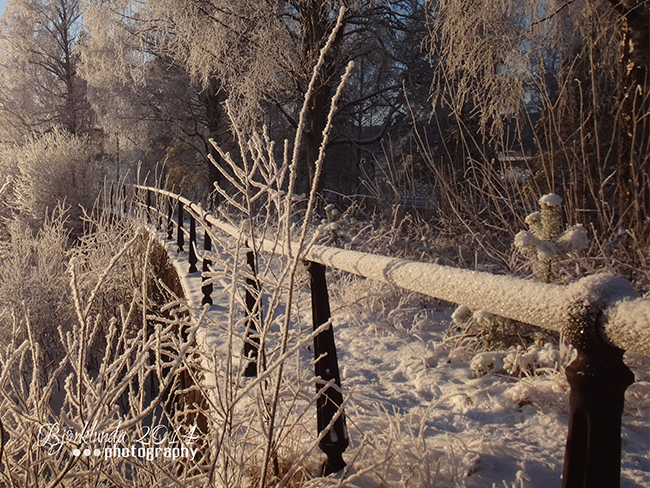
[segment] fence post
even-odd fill
[[[257,282],[256,276],[255,257],[253,251],[249,250],[247,253],[247,262],[253,277],[246,277],[246,283],[245,298],[248,317],[246,325],[246,330],[244,342],[244,355],[249,361],[243,373],[244,377],[253,377],[257,376],[260,338],[257,334],[257,329],[255,325],[255,317],[259,315],[258,299],[259,295],[259,286]]]
[[[183,251],[184,242],[183,225],[183,204],[179,199],[178,203],[177,224],[177,244],[179,253]]]
[[[602,340],[598,332],[599,322],[603,316],[603,307],[599,300],[592,297],[583,297],[570,308],[579,311],[573,316],[570,312],[571,324],[565,332],[567,339],[577,350],[577,357],[566,369],[566,375],[571,388],[569,399],[570,412],[562,482],[562,488],[584,487],[593,488],[614,488],[620,486],[621,440],[621,419],[623,411],[625,391],[634,381],[634,375],[622,360],[625,351],[609,345]]]
[[[194,216],[190,212],[190,233],[189,240],[190,238],[189,247],[189,255],[188,260],[190,265],[189,269],[189,273],[193,273],[197,271],[196,263],[198,261],[196,253],[196,224]]]
[[[124,183],[121,188],[122,188],[122,192],[121,190],[122,195],[121,212],[123,217],[126,217],[126,189]]]
[[[161,229],[163,218],[162,210],[160,201],[161,197],[158,193],[154,193],[155,203],[156,206],[155,209],[156,229],[159,230]]]
[[[171,240],[173,237],[173,209],[171,201],[171,197],[167,196],[168,210],[168,218],[167,235],[167,239]]]
[[[211,295],[213,288],[212,282],[208,284],[203,284],[202,287],[203,298],[202,299],[202,305],[208,304],[212,306],[213,302]],[[209,223],[205,221],[204,232],[204,251],[211,251],[212,247],[211,238],[208,231]],[[208,279],[205,274],[209,272],[209,268],[212,263],[206,256],[203,260],[202,275],[202,283]]]
[[[146,193],[146,208],[147,208],[146,212],[146,217],[147,223],[151,223],[151,192],[147,188]]]
[[[319,434],[324,430],[338,411],[343,400],[340,390],[341,383],[333,332],[332,326],[314,338],[315,373],[325,383],[333,379],[339,390],[332,387],[327,388],[317,399],[317,421]],[[328,456],[322,467],[322,475],[326,476],[341,470],[347,465],[341,456],[349,444],[344,412],[342,412],[329,432],[323,438],[319,444],[320,449]],[[327,322],[331,317],[324,265],[313,262],[307,262],[307,269],[310,274],[310,284],[311,288],[313,325],[314,329]],[[317,394],[322,389],[323,385],[317,385]]]

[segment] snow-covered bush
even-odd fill
[[[469,365],[474,377],[479,377],[492,372],[502,372],[512,375],[527,376],[549,371],[562,372],[567,364],[572,360],[574,352],[572,348],[562,344],[558,345],[547,343],[543,346],[533,345],[526,348],[520,345],[512,347],[505,351],[497,352],[483,352],[475,355]]]
[[[541,211],[532,213],[525,218],[530,231],[521,231],[515,236],[514,246],[526,255],[535,259],[534,268],[538,279],[545,282],[558,281],[557,264],[572,252],[584,248],[587,244],[587,233],[581,224],[575,225],[562,232],[561,211],[562,198],[554,194],[548,194],[539,199]],[[541,346],[553,336],[546,331],[503,317],[479,310],[470,310],[464,306],[459,306],[452,316],[455,328],[467,335],[472,335],[481,340],[483,349],[490,351],[506,349],[513,346],[524,348],[532,344]],[[482,358],[476,357],[477,365],[481,364]],[[520,356],[525,358],[525,352]],[[483,370],[477,366],[477,371]],[[514,369],[506,367],[507,371]]]
[[[77,237],[82,234],[81,218],[82,212],[80,207],[91,208],[96,199],[103,180],[101,157],[101,147],[88,139],[72,135],[60,130],[54,130],[49,133],[35,138],[20,146],[11,147],[0,152],[0,168],[14,176],[12,205],[17,216],[36,229],[45,221],[47,214],[52,212],[58,205],[64,203],[69,209],[68,223]]]
[[[547,194],[540,198],[539,203],[542,211],[532,213],[526,217],[525,221],[531,231],[521,231],[515,236],[514,243],[515,247],[529,257],[537,257],[534,269],[536,276],[540,281],[548,283],[557,281],[557,263],[568,256],[571,252],[585,248],[588,243],[587,233],[582,224],[577,224],[561,232],[561,197],[555,194]]]
[[[493,371],[498,373],[504,369],[503,355],[495,352],[484,352],[474,355],[470,364],[470,369],[475,378],[483,376]]]
[[[91,475],[94,484],[116,486],[167,486],[171,478],[183,486],[195,486],[207,477],[198,468],[205,453],[191,438],[183,437],[183,442],[197,451],[193,460],[181,459],[173,463],[161,453],[150,458],[133,454],[125,457],[125,451],[136,452],[155,438],[147,437],[153,427],[185,429],[180,434],[186,434],[191,427],[186,419],[194,417],[197,406],[186,401],[192,395],[180,378],[195,370],[192,353],[197,325],[190,329],[184,317],[171,309],[167,315],[147,314],[150,304],[145,290],[152,277],[150,266],[155,240],[145,237],[147,245],[136,254],[128,254],[145,235],[135,229],[109,235],[116,249],[108,263],[101,243],[78,251],[68,264],[61,256],[52,263],[51,276],[41,277],[61,301],[59,322],[47,324],[61,351],[58,357],[46,353],[51,344],[32,324],[29,308],[47,296],[35,297],[21,307],[13,306],[12,319],[27,331],[5,342],[0,350],[0,419],[3,430],[2,457],[0,461],[0,485],[28,488],[47,485],[55,486],[64,478],[77,480],[70,486],[87,486]],[[110,275],[133,272],[131,258],[136,258],[141,280],[128,301],[107,301],[103,289]],[[61,222],[47,223],[39,237],[39,244],[51,246],[62,226]],[[88,272],[98,253],[105,265],[98,274]],[[158,448],[169,447],[168,436],[156,438]],[[106,228],[96,226],[97,232],[107,232]],[[108,319],[104,330],[101,325],[104,317]],[[51,257],[61,247],[48,251]],[[46,232],[53,232],[55,237],[48,237]],[[30,258],[38,263],[39,255]],[[9,291],[3,282],[2,292]]]
[[[455,336],[462,339],[473,338],[475,343],[471,346],[466,346],[475,351],[486,351],[503,350],[515,345],[542,344],[547,341],[547,336],[538,328],[494,314],[481,310],[472,310],[462,304],[456,308],[452,315],[452,324],[448,332],[448,340],[452,340]]]
[[[8,224],[9,239],[0,258],[0,342],[4,345],[12,344],[15,348],[30,337],[39,343],[43,363],[48,367],[43,373],[51,371],[51,364],[58,364],[63,353],[59,338],[58,330],[69,331],[74,318],[74,311],[71,305],[66,269],[69,255],[68,244],[68,232],[65,228],[66,215],[59,206],[45,222],[41,229],[36,232],[32,231],[24,222],[12,220]]]
[[[52,366],[60,363],[67,353],[60,337],[69,334],[76,317],[67,269],[72,256],[76,264],[76,286],[83,299],[93,296],[92,307],[86,312],[95,317],[94,328],[96,341],[88,344],[90,351],[102,344],[120,304],[129,303],[137,296],[143,279],[143,269],[148,268],[147,307],[153,310],[156,302],[164,300],[155,279],[154,259],[145,265],[142,257],[154,254],[155,248],[147,250],[147,237],[142,233],[113,265],[107,275],[103,274],[125,243],[133,238],[139,224],[112,218],[106,213],[85,217],[87,234],[74,241],[75,246],[70,248],[69,231],[66,227],[67,214],[59,205],[36,232],[21,220],[11,220],[9,224],[10,240],[5,244],[0,260],[0,338],[3,344],[11,343],[15,346],[28,339],[37,341],[46,368],[42,370],[45,380],[51,379],[50,375],[54,370]],[[102,353],[91,353],[86,356],[90,369],[99,370]],[[136,329],[141,322],[142,310],[131,320]],[[101,279],[102,287],[95,290],[95,283]]]

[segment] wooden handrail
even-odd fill
[[[288,256],[303,255],[312,276],[312,306],[315,328],[329,318],[329,312],[324,265],[363,277],[388,283],[415,292],[457,303],[553,331],[562,332],[577,351],[577,357],[565,370],[571,388],[569,425],[562,479],[562,488],[585,487],[606,488],[620,486],[621,425],[625,391],[634,381],[634,375],[622,360],[625,350],[650,356],[650,301],[637,296],[628,280],[608,275],[596,275],[583,278],[568,286],[538,283],[512,277],[317,245],[302,250],[297,243],[280,243],[263,238],[254,244],[257,250]],[[135,185],[136,189],[159,194],[178,201],[207,226],[215,227],[236,238],[241,237],[241,230],[212,216],[197,205],[182,196],[157,188]],[[346,465],[341,456],[348,444],[347,437],[335,436],[336,442],[329,440],[319,445],[329,458],[322,466],[325,475]],[[320,341],[314,341],[316,357],[321,357],[318,344],[329,348],[325,354],[337,364],[332,327],[319,334]],[[338,405],[327,389],[322,405],[332,404],[334,408],[317,410],[319,429],[334,417]],[[346,432],[342,412],[334,427],[335,431]],[[325,368],[334,375],[333,379],[339,386],[338,367]]]
[[[508,276],[456,268],[446,266],[318,245],[314,245],[304,253],[304,259],[363,277],[396,285],[404,289],[478,309],[553,331],[570,333],[575,324],[577,310],[587,302],[598,306],[604,313],[598,324],[598,332],[607,343],[622,349],[650,356],[650,301],[639,297],[625,279],[608,275],[597,275],[584,278],[569,286],[540,283]],[[241,231],[232,225],[217,219],[197,205],[182,196],[157,188],[135,185],[137,189],[152,191],[179,201],[194,212],[200,218],[233,237],[239,237]],[[295,255],[299,250],[297,244],[292,243],[290,247],[267,239],[258,243],[261,250],[283,255]],[[625,327],[626,318],[632,316],[631,326]]]

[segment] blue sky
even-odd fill
[[[0,0],[0,15],[4,14],[5,9],[7,2],[7,0]]]

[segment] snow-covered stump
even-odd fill
[[[620,486],[621,443],[621,422],[624,405],[625,390],[635,381],[633,372],[623,363],[624,350],[606,344],[598,331],[605,316],[606,298],[616,295],[631,296],[634,292],[629,284],[617,278],[603,283],[585,283],[568,304],[569,320],[564,331],[568,340],[577,349],[577,358],[565,369],[570,388],[570,414],[563,472],[562,488],[608,488]],[[586,278],[588,282],[596,281]]]
[[[314,338],[315,375],[323,383],[317,385],[317,426],[319,434],[325,430],[337,413],[343,401],[337,355],[332,325]],[[322,467],[322,475],[326,476],[341,470],[347,465],[341,456],[349,444],[344,414],[342,411],[330,430],[322,439],[319,444],[319,448],[328,456]],[[307,262],[307,269],[310,274],[313,324],[314,330],[329,321],[331,316],[324,265],[313,262]],[[331,386],[322,391],[323,385],[327,383],[333,380],[337,388]]]
[[[247,263],[250,269],[251,276],[246,278],[245,300],[247,309],[247,322],[244,339],[244,355],[249,361],[243,373],[245,377],[257,377],[257,363],[259,355],[259,349],[260,341],[255,324],[255,320],[259,313],[259,287],[256,277],[255,256],[252,250],[247,251]]]

